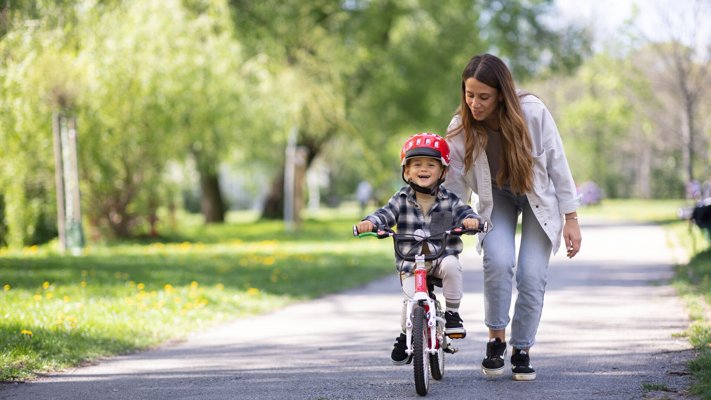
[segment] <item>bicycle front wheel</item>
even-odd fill
[[[445,353],[443,345],[445,343],[438,343],[437,353],[433,354],[429,354],[430,368],[432,377],[436,380],[440,380],[443,378],[445,365]],[[443,337],[444,340],[447,340],[446,337]]]
[[[414,376],[416,390],[419,395],[423,396],[427,394],[429,388],[430,364],[428,348],[428,337],[429,329],[426,322],[424,308],[420,305],[416,305],[413,310],[413,328],[412,332]]]

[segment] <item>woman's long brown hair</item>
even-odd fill
[[[532,144],[511,73],[502,60],[495,56],[488,54],[474,56],[469,62],[462,73],[461,92],[461,103],[458,111],[462,124],[447,133],[449,138],[461,134],[465,134],[465,170],[469,171],[475,158],[485,151],[488,138],[486,128],[483,123],[475,120],[466,102],[465,87],[465,81],[472,77],[485,84],[497,90],[503,97],[503,101],[499,102],[497,108],[499,127],[502,137],[502,160],[495,181],[500,187],[509,182],[513,194],[523,194],[533,189],[533,167]]]

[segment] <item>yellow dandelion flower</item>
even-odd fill
[[[174,287],[170,284],[165,284],[164,287],[164,291],[167,293],[172,293],[174,291]]]
[[[276,259],[275,257],[271,256],[267,257],[266,256],[263,260],[264,265],[272,265],[275,263]]]
[[[54,294],[50,292],[48,292],[47,294],[46,292],[45,298],[49,300],[53,298]]]
[[[50,284],[48,281],[46,281],[42,284],[42,288],[46,290],[47,289],[49,288]]]
[[[33,332],[30,330],[24,329],[20,331],[21,334],[26,336],[30,338],[33,336]]]
[[[80,284],[81,287],[84,288],[87,286],[87,282],[85,281],[81,281]]]
[[[247,289],[247,295],[252,296],[258,295],[260,292],[261,291],[257,288],[251,287]]]
[[[145,288],[145,284],[141,283],[138,283],[137,285],[137,289],[139,290],[143,290]]]
[[[70,301],[70,297],[65,295],[63,298],[64,303],[65,302],[69,302]]]
[[[192,281],[190,285],[191,290],[193,290],[197,289],[199,285],[198,282],[194,281]]]
[[[33,297],[35,301],[39,301],[43,299],[42,295],[38,294],[35,294]]]
[[[6,291],[6,292],[11,290],[11,286],[10,284],[6,284],[3,286],[3,290]]]

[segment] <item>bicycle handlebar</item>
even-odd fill
[[[467,229],[462,226],[456,226],[441,233],[436,234],[424,237],[418,235],[408,234],[400,234],[396,233],[386,226],[376,226],[373,231],[360,233],[357,229],[357,225],[353,225],[353,234],[360,238],[369,236],[373,236],[382,239],[393,236],[395,252],[402,259],[408,261],[415,261],[415,255],[408,255],[403,254],[397,243],[410,242],[420,244],[433,243],[439,250],[434,254],[425,254],[425,261],[431,261],[440,258],[445,252],[447,240],[450,235],[459,236],[466,234],[473,234],[481,232],[486,232],[488,229],[488,224],[485,220],[481,229]]]

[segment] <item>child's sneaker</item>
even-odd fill
[[[446,323],[445,324],[445,334],[449,337],[455,339],[463,339],[466,335],[466,331],[463,326],[463,321],[459,316],[458,312],[446,311],[445,316]]]
[[[411,362],[412,356],[407,354],[406,336],[403,332],[396,339],[391,355],[391,359],[394,364],[399,365],[408,364]]]
[[[482,372],[488,376],[498,376],[503,375],[505,363],[505,356],[507,348],[506,342],[502,342],[499,338],[491,339],[487,344],[486,357],[482,362]]]
[[[528,353],[524,350],[514,349],[511,359],[512,369],[512,376],[513,380],[520,381],[531,381],[536,379],[536,373],[530,363],[530,358]]]

